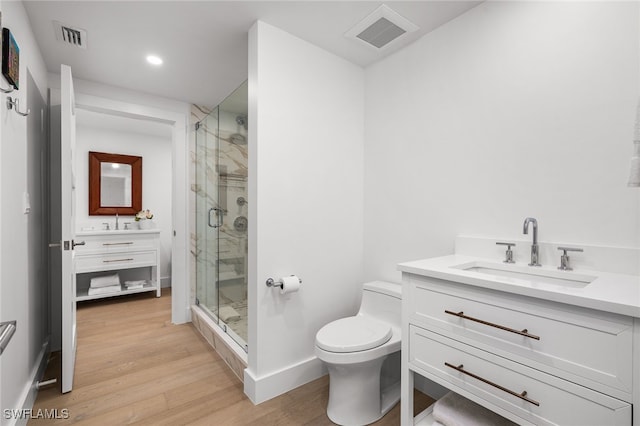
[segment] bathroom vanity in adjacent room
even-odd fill
[[[76,234],[76,241],[84,241],[84,245],[76,245],[75,250],[76,290],[76,301],[82,301],[121,295],[155,291],[158,298],[161,294],[159,274],[160,270],[160,229],[155,229],[143,230],[82,231]],[[89,286],[91,278],[107,275],[117,272],[123,284],[119,292],[92,295],[88,294]],[[123,285],[126,280],[138,281],[145,280],[145,284],[140,288],[128,289]]]
[[[507,265],[498,260],[488,260],[472,256],[452,255],[443,257],[399,264],[403,278],[402,425],[431,424],[429,411],[413,418],[413,397],[414,375],[421,375],[521,425],[640,425],[640,280],[638,276],[594,271],[558,271],[555,265],[532,269],[525,264]]]

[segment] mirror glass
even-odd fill
[[[135,215],[142,207],[142,157],[118,154],[94,152],[89,152],[89,215]]]
[[[132,168],[130,164],[124,164],[112,162],[102,162],[101,167],[100,180],[101,178],[100,204],[103,206],[126,207],[131,207],[131,188]]]

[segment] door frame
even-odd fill
[[[190,235],[188,167],[188,136],[187,115],[175,111],[165,110],[148,106],[113,100],[80,93],[76,93],[76,108],[101,113],[170,124],[172,128],[172,239],[171,268],[172,306],[172,323],[179,324],[191,321],[190,308],[190,288],[188,254]]]

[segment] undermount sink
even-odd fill
[[[569,271],[538,269],[534,267],[509,264],[503,264],[478,261],[452,266],[452,268],[488,275],[500,278],[511,278],[526,281],[532,284],[547,284],[558,285],[568,287],[584,287],[595,280],[598,277],[587,275],[579,274]]]

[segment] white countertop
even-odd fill
[[[76,236],[96,236],[119,235],[144,234],[151,234],[160,233],[160,229],[156,228],[146,229],[142,230],[138,229],[124,230],[96,230],[80,231],[76,232]]]
[[[454,268],[454,266],[476,262],[505,265],[496,260],[463,255],[452,255],[403,263],[398,265],[398,270],[407,273],[457,282],[474,286],[584,307],[640,318],[640,276],[578,269],[571,271],[558,271],[556,267],[529,267],[524,263],[519,262],[513,265],[517,268],[527,267],[537,272],[544,272],[569,279],[573,276],[588,276],[597,277],[583,287],[544,283],[540,280],[530,281],[523,279],[494,275]]]

